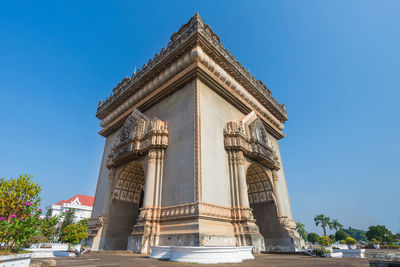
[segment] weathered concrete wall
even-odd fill
[[[288,216],[289,220],[293,218],[292,213],[289,197],[286,180],[284,172],[284,168],[283,163],[280,152],[278,140],[274,139],[276,138],[271,137],[271,141],[274,148],[278,156],[281,163],[281,169],[277,172],[278,178],[278,185],[276,189],[277,191],[277,197],[279,198],[279,202],[281,207],[281,211],[282,215]]]
[[[188,84],[152,107],[143,113],[151,118],[157,117],[167,123],[169,132],[168,136],[169,140],[168,148],[165,151],[165,157],[163,173],[163,183],[162,206],[167,206],[193,202],[194,200],[194,107],[194,81]]]
[[[127,250],[128,235],[133,231],[133,226],[136,222],[137,217],[139,212],[139,205],[136,203],[125,201],[117,200],[113,199],[111,204],[110,209],[107,225],[107,229],[103,238],[107,242],[103,242],[103,249],[108,250]]]
[[[244,114],[238,110],[218,94],[199,80],[200,96],[201,139],[201,168],[202,190],[202,198],[204,202],[226,206],[231,206],[228,157],[224,145],[224,141],[223,130],[225,125],[228,121],[240,119]]]
[[[106,166],[106,162],[110,151],[114,141],[118,136],[120,129],[106,138],[105,146],[102,159],[96,191],[94,205],[92,213],[91,218],[96,219],[101,215],[106,214],[108,211],[109,203],[111,195],[110,196],[111,182],[109,176],[109,170]]]
[[[264,238],[265,246],[268,252],[272,247],[278,246],[281,247],[291,246],[290,238],[287,232],[281,227],[277,214],[276,207],[272,201],[267,201],[269,202],[253,203],[249,205],[253,209],[253,213],[255,220],[256,218],[256,223],[259,228],[260,232]]]

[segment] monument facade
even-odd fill
[[[252,75],[223,45],[219,38],[197,13],[173,35],[167,47],[163,49],[131,77],[124,78],[105,101],[100,102],[96,114],[103,128],[100,132],[106,139],[96,192],[94,207],[89,225],[89,244],[94,250],[103,249],[117,250],[126,249],[139,253],[149,253],[152,246],[252,246],[254,252],[277,250],[282,251],[293,251],[302,241],[295,229],[278,142],[284,135],[282,131],[287,117],[285,107],[273,98],[269,89]]]

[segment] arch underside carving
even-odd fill
[[[126,250],[128,242],[128,237],[132,231],[135,224],[136,224],[140,208],[142,204],[141,201],[143,198],[143,188],[145,181],[145,175],[143,167],[138,162],[131,162],[124,167],[119,174],[114,183],[110,206],[109,213],[105,235],[107,242],[104,247],[104,249],[121,250],[119,249]]]
[[[141,195],[143,188],[145,180],[144,170],[143,170],[142,166],[137,163],[130,163],[121,173],[118,178],[115,184],[113,194],[113,199],[121,200],[126,201],[130,201],[139,204]]]
[[[246,179],[248,191],[249,202],[250,204],[255,203],[265,202],[274,200],[273,192],[273,188],[270,182],[269,176],[272,175],[270,170],[266,171],[259,165],[253,165],[248,169]]]
[[[246,174],[246,180],[248,187],[249,204],[258,227],[261,234],[264,238],[266,251],[271,250],[271,246],[281,245],[287,241],[284,240],[288,237],[281,224],[279,219],[275,194],[274,189],[270,181],[273,180],[268,177],[271,172],[270,170],[266,169],[257,163],[252,163],[249,167]]]

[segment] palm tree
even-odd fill
[[[322,214],[321,214],[314,216],[314,220],[317,227],[320,223],[324,233],[324,236],[326,236],[326,227],[329,226],[332,230],[332,224],[329,217],[326,216]]]
[[[331,230],[332,228],[335,229],[337,231],[341,230],[342,228],[343,230],[343,225],[339,223],[337,219],[333,219],[335,220],[332,220],[331,225]]]
[[[300,222],[296,222],[296,230],[304,240],[306,240],[307,234],[306,235],[305,225]]]

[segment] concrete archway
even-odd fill
[[[270,173],[260,165],[253,163],[247,168],[246,179],[248,190],[248,195],[250,207],[253,209],[253,215],[256,220],[257,225],[261,234],[264,238],[266,251],[280,243],[280,241],[284,234],[279,220],[273,185],[271,184]]]
[[[107,243],[105,245],[105,249],[116,250],[127,250],[128,237],[131,233],[135,224],[141,207],[143,202],[143,189],[145,181],[145,177],[144,168],[138,163],[132,162],[122,169],[115,182],[113,188],[108,224],[106,233]]]

